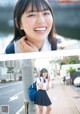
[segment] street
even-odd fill
[[[0,106],[4,105],[4,106],[8,105],[9,107],[9,114],[14,114],[22,107],[24,103],[23,94],[23,88],[22,81],[18,82],[19,81],[15,82],[8,83],[2,84],[0,84]]]

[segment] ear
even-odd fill
[[[20,29],[23,30],[22,22],[20,20]]]
[[[23,30],[22,24],[20,22],[20,29]]]
[[[16,17],[15,19],[15,23],[16,27],[21,29],[22,30],[23,30],[21,22],[20,23],[20,28],[18,25]]]

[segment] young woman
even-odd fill
[[[18,1],[15,7],[14,14],[14,37],[13,39],[7,47],[5,51],[6,54],[15,53],[22,53],[33,52],[46,51],[55,50],[57,49],[57,45],[55,35],[55,28],[54,17],[52,9],[48,1],[46,0],[18,0]]]
[[[46,114],[50,114],[51,108],[51,104],[52,104],[46,91],[47,90],[49,89],[49,82],[50,80],[48,76],[48,72],[46,68],[43,68],[40,72],[40,76],[37,80],[37,88],[38,92],[37,90],[37,96],[36,96],[34,104],[37,104],[39,109],[39,114],[42,114],[43,112],[43,106],[46,106],[47,110],[46,109]]]

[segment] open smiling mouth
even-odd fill
[[[46,31],[47,27],[41,27],[39,28],[35,28],[34,30],[38,32],[42,32]]]

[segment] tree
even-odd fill
[[[70,67],[71,68],[67,69],[67,73],[76,72],[77,72],[76,68]]]
[[[10,75],[10,81],[11,79],[11,75],[13,72],[14,74],[14,67],[7,67],[7,73],[9,73]]]
[[[63,59],[61,63],[64,64],[75,64],[80,63],[79,57],[77,56],[66,56],[68,57],[63,57]]]

